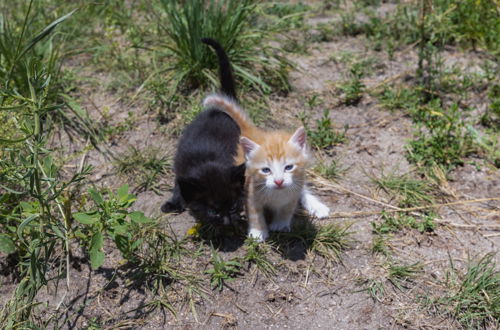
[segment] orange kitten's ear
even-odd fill
[[[245,155],[249,155],[252,151],[256,150],[259,146],[258,144],[251,140],[245,137],[241,137],[240,140],[240,142],[242,146],[245,153]]]
[[[305,127],[302,127],[298,128],[290,139],[289,142],[290,143],[294,145],[295,145],[301,149],[302,149],[305,147],[306,141],[306,132],[304,128]]]

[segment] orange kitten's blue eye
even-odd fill
[[[294,167],[294,165],[289,165],[285,166],[285,171],[291,171]]]
[[[267,167],[264,168],[263,169],[262,167],[261,172],[265,174],[269,174],[271,171],[271,169]]]

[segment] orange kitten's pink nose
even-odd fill
[[[281,187],[282,183],[283,185],[284,180],[282,179],[278,180],[274,180],[274,183],[279,187]]]

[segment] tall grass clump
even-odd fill
[[[266,94],[270,93],[274,87],[280,90],[288,90],[287,71],[291,64],[278,54],[277,49],[265,44],[265,40],[270,34],[251,23],[255,20],[254,14],[257,4],[250,0],[187,0],[180,4],[176,1],[170,0],[161,0],[159,9],[161,13],[160,30],[168,37],[165,46],[168,53],[173,59],[168,68],[168,78],[173,85],[175,91],[205,87],[209,85],[218,86],[218,62],[214,53],[209,47],[200,41],[202,37],[209,37],[218,40],[226,51],[231,61],[237,82],[247,87]]]
[[[462,274],[452,265],[452,269],[447,275],[447,292],[444,296],[431,301],[440,311],[455,318],[463,328],[472,329],[486,328],[496,329],[500,324],[500,273],[497,268],[494,259],[494,254],[490,253],[478,260],[469,263],[466,273]]]

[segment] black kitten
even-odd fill
[[[186,207],[197,220],[213,223],[222,223],[227,224],[238,217],[241,210],[244,181],[245,165],[234,166],[234,162],[240,135],[240,129],[234,120],[224,112],[214,107],[210,107],[199,114],[185,129],[180,139],[174,163],[174,171],[176,175],[175,185],[172,198],[162,205],[161,210],[165,212],[182,212]],[[216,50],[219,60],[221,87],[223,93],[232,98],[236,99],[233,77],[231,73],[229,61],[223,49],[215,40],[206,38],[201,40]]]

